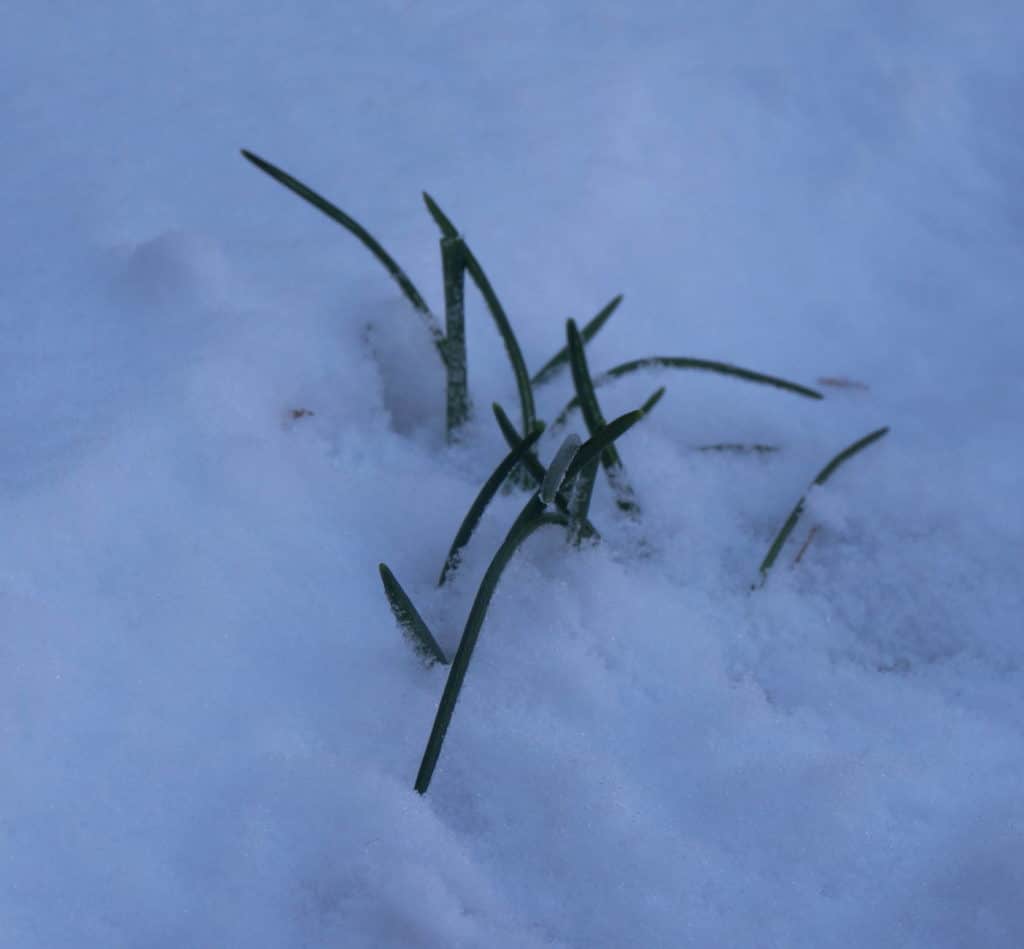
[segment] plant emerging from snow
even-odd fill
[[[810,399],[822,400],[821,392],[797,383],[719,361],[679,356],[654,356],[630,360],[592,377],[584,347],[604,326],[623,300],[617,295],[580,329],[571,318],[566,325],[566,344],[531,378],[509,318],[486,274],[466,240],[432,197],[424,192],[426,208],[439,229],[444,296],[444,327],[409,277],[382,245],[356,220],[293,176],[249,151],[241,151],[248,161],[348,230],[382,264],[426,326],[446,375],[446,434],[454,442],[472,413],[466,348],[465,287],[467,273],[479,291],[502,340],[515,379],[520,405],[521,425],[518,430],[497,403],[492,408],[509,450],[479,491],[457,531],[441,569],[438,586],[449,580],[487,507],[502,485],[510,483],[528,487],[531,495],[493,557],[479,585],[454,657],[450,660],[391,570],[383,562],[378,566],[384,590],[396,621],[427,665],[444,664],[450,669],[415,783],[415,790],[425,794],[431,781],[454,709],[493,594],[504,569],[520,546],[540,527],[553,526],[564,529],[571,546],[601,536],[588,517],[598,469],[602,466],[619,510],[633,519],[641,515],[639,505],[614,442],[649,413],[665,394],[661,387],[638,408],[607,423],[597,400],[596,389],[637,371],[648,369],[700,370],[776,388]],[[568,435],[547,468],[533,451],[545,427],[537,418],[533,388],[547,383],[568,366],[576,394],[551,424],[551,432],[566,424],[572,410],[579,408],[590,438]],[[759,568],[761,586],[805,508],[802,496],[772,543]],[[823,485],[844,462],[889,432],[882,427],[849,446],[820,471],[812,484]],[[705,450],[774,451],[774,446],[724,444],[705,446]]]

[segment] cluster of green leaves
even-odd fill
[[[654,356],[632,360],[607,370],[591,380],[584,367],[588,381],[579,389],[579,361],[569,358],[574,345],[578,353],[603,328],[622,302],[621,294],[613,298],[579,331],[571,324],[567,342],[534,376],[529,376],[522,351],[505,310],[480,262],[457,227],[429,194],[423,193],[424,204],[439,230],[445,305],[444,328],[404,269],[368,230],[343,210],[287,172],[245,149],[241,154],[255,166],[336,222],[361,242],[387,271],[427,328],[446,373],[446,427],[449,438],[454,439],[472,411],[468,377],[465,320],[465,279],[468,274],[480,293],[503,342],[516,383],[520,403],[522,436],[526,437],[537,427],[534,388],[550,381],[571,364],[577,394],[555,419],[552,428],[563,425],[572,409],[581,407],[589,430],[593,431],[601,416],[592,389],[646,368],[669,368],[708,371],[789,391],[813,399],[822,399],[820,392],[793,382],[721,362],[688,357]],[[628,486],[622,480],[621,463],[611,447],[601,461],[611,480],[620,479],[615,491],[621,508],[631,510]]]
[[[595,389],[645,368],[706,371],[819,400],[822,393],[803,385],[722,362],[688,357],[658,356],[634,359],[592,377],[584,346],[605,326],[623,300],[617,295],[580,330],[572,319],[566,322],[566,344],[531,378],[508,316],[482,266],[465,239],[434,199],[424,193],[426,208],[439,229],[444,296],[444,329],[410,278],[383,246],[356,220],[291,175],[247,150],[242,151],[248,161],[332,219],[358,239],[384,267],[426,326],[446,373],[446,432],[453,441],[471,415],[465,323],[465,280],[467,273],[479,292],[504,344],[519,394],[521,426],[518,430],[498,404],[492,409],[509,450],[480,489],[456,533],[440,573],[439,587],[449,581],[491,500],[506,482],[529,488],[529,498],[490,562],[478,588],[454,656],[450,662],[429,627],[391,570],[383,562],[378,566],[384,590],[396,621],[425,663],[451,666],[415,783],[416,790],[424,794],[430,783],[462,685],[492,598],[505,567],[522,544],[542,526],[563,528],[571,546],[601,537],[588,516],[599,467],[603,469],[620,511],[636,519],[641,510],[614,442],[649,413],[666,393],[659,387],[639,408],[606,422]],[[565,424],[574,409],[580,409],[589,438],[569,435],[546,467],[534,452],[545,426],[536,416],[534,388],[546,384],[567,368],[571,374],[575,395],[553,421],[551,431]],[[805,499],[801,497],[759,566],[762,585],[804,509]],[[889,431],[881,428],[845,449],[818,474],[813,484],[824,484],[844,462]],[[772,452],[775,446],[723,444],[704,446],[705,451]]]
[[[572,539],[581,536],[589,507],[590,491],[580,500],[580,486],[587,471],[592,470],[602,452],[644,416],[644,409],[638,409],[623,415],[603,426],[584,443],[575,435],[568,435],[548,467],[535,470],[541,484],[532,493],[494,555],[479,585],[455,653],[415,783],[416,790],[423,794],[429,786],[458,697],[490,603],[502,573],[519,547],[537,530],[545,526],[562,527]],[[397,621],[429,664],[447,661],[432,634],[387,566],[381,563],[380,570],[390,605]],[[524,438],[510,454],[509,458],[528,449],[530,442]]]

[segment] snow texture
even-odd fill
[[[24,949],[67,947],[708,947],[1010,949],[1024,945],[1024,639],[1021,375],[1024,223],[1024,13],[1019,3],[885,2],[375,2],[14,3],[0,35],[0,388],[0,616],[0,946]],[[444,590],[434,584],[454,532],[479,487],[507,449],[486,408],[496,399],[517,419],[515,381],[476,289],[467,291],[469,374],[476,415],[459,445],[445,445],[442,368],[425,329],[387,276],[356,240],[242,160],[246,146],[335,199],[385,244],[441,312],[439,236],[419,199],[429,189],[465,234],[505,305],[533,371],[564,343],[564,319],[587,320],[618,291],[627,299],[587,351],[593,371],[654,353],[721,359],[821,388],[822,403],[700,372],[643,373],[599,390],[606,418],[636,407],[661,383],[668,394],[618,445],[643,514],[635,521],[619,513],[602,475],[591,512],[603,541],[573,550],[550,528],[530,540],[501,579],[428,795],[411,788],[447,670],[423,666],[400,634],[380,587],[376,564],[386,560],[451,656],[481,575],[524,499],[499,495]],[[881,424],[893,430],[808,495],[806,512],[762,590],[750,591],[773,535],[824,462]],[[567,372],[538,392],[539,417],[551,420],[572,393]],[[775,453],[698,452],[717,443],[772,443]]]

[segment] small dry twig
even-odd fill
[[[799,564],[817,532],[819,528],[819,525],[814,525],[810,530],[804,543],[795,557],[792,563],[793,567]]]
[[[819,385],[828,387],[868,391],[869,387],[864,383],[844,377],[821,377],[816,380]]]

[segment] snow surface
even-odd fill
[[[0,39],[0,383],[3,403],[0,466],[0,945],[7,947],[1018,947],[1024,944],[1024,685],[1021,370],[1024,221],[1024,12],[1012,2],[485,3],[474,0],[270,3],[14,3]],[[486,408],[496,398],[516,417],[515,390],[501,345],[473,293],[468,344],[476,419],[458,449],[443,444],[443,378],[426,334],[383,271],[350,236],[241,160],[238,148],[252,148],[330,196],[378,235],[440,310],[437,234],[418,197],[427,188],[466,233],[503,300],[534,370],[562,343],[566,316],[584,320],[620,290],[627,300],[589,350],[593,369],[656,353],[722,359],[807,382],[838,376],[867,387],[827,388],[824,403],[698,373],[653,373],[601,390],[609,418],[667,384],[666,399],[619,445],[644,515],[624,520],[600,482],[593,514],[605,541],[576,553],[544,531],[513,562],[496,594],[429,794],[411,788],[445,677],[423,667],[396,629],[376,575],[379,560],[391,566],[449,652],[454,649],[479,578],[524,498],[498,497],[449,589],[433,586],[455,527],[505,448]],[[773,534],[817,470],[843,446],[884,423],[893,431],[808,497],[808,512],[763,590],[749,590]],[[759,441],[782,447],[762,456],[694,452],[704,443]],[[569,395],[566,376],[539,392],[540,415],[550,420]]]

